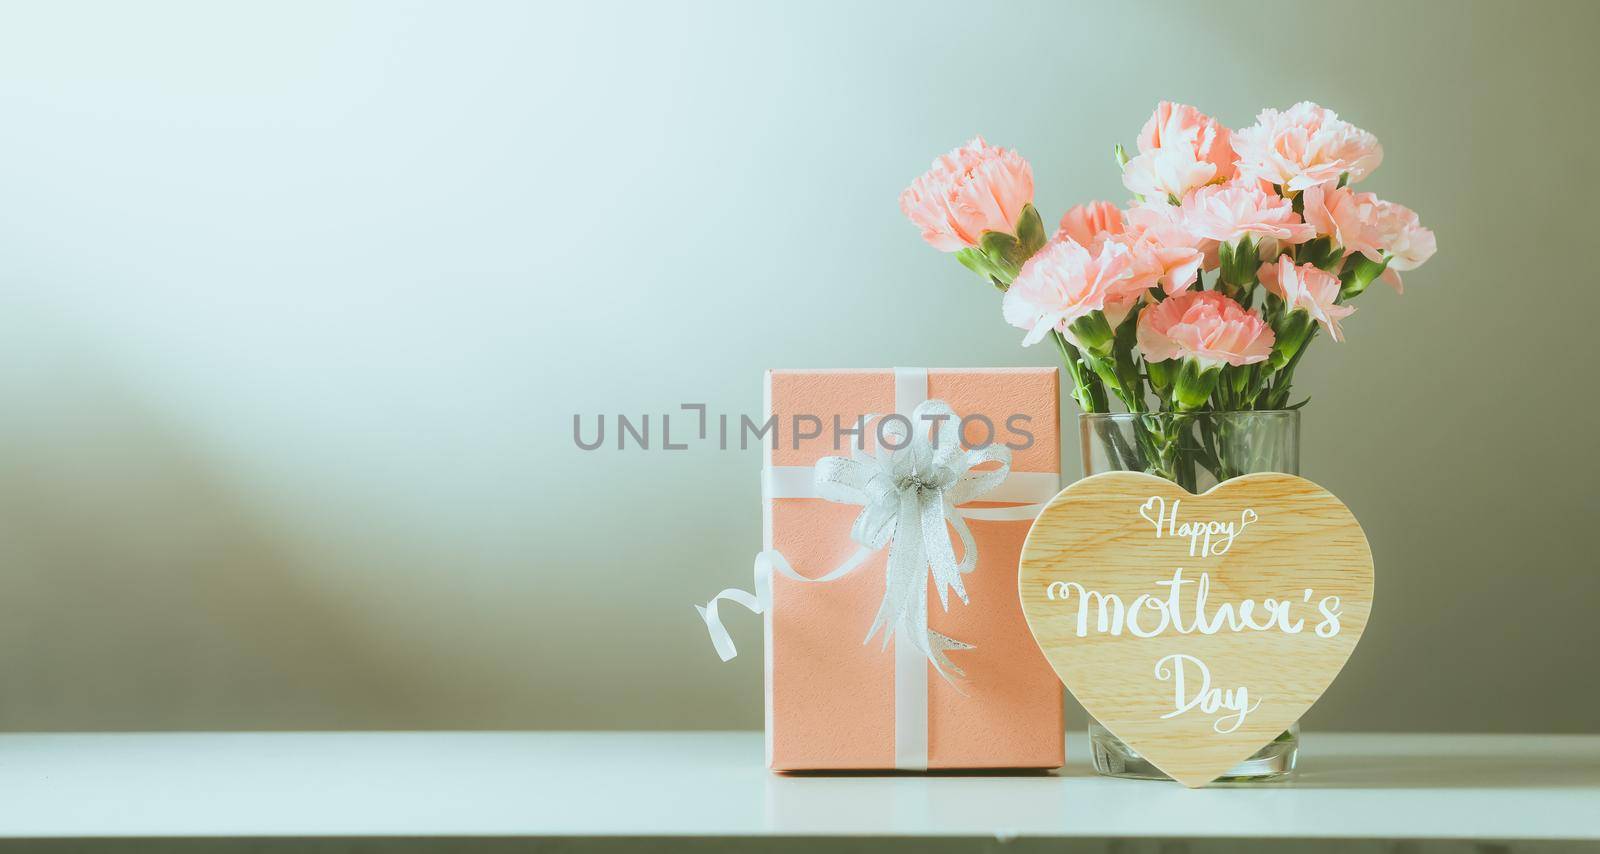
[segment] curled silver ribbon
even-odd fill
[[[875,432],[883,439],[870,451],[859,447],[850,457],[826,456],[814,465],[813,481],[818,498],[863,507],[851,526],[850,536],[860,547],[848,560],[824,575],[812,578],[798,574],[777,550],[760,552],[754,565],[755,593],[729,588],[697,608],[723,661],[737,654],[716,610],[719,600],[729,600],[759,614],[771,608],[770,577],[774,571],[799,581],[822,583],[842,578],[861,566],[870,555],[888,546],[884,595],[863,643],[882,632],[885,649],[896,633],[919,650],[945,679],[963,675],[945,653],[974,647],[930,629],[926,602],[930,575],[942,606],[948,611],[951,590],[964,604],[969,601],[961,577],[977,568],[978,548],[958,506],[998,488],[1010,473],[1011,451],[1000,443],[970,450],[961,448],[958,417],[946,402],[931,399],[916,406],[908,418],[886,419],[874,431],[863,428],[863,436]],[[1032,518],[1037,506],[1018,509],[1017,518]],[[951,530],[961,543],[961,557],[956,556]]]

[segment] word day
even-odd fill
[[[1236,538],[1245,528],[1259,519],[1257,512],[1248,508],[1241,511],[1238,522],[1211,520],[1202,522],[1178,520],[1182,499],[1174,499],[1169,510],[1165,497],[1151,496],[1139,507],[1139,515],[1154,526],[1157,537],[1189,538],[1189,555],[1193,557],[1219,556],[1227,552]]]
[[[1172,718],[1197,708],[1204,714],[1213,715],[1224,709],[1233,712],[1216,718],[1212,725],[1216,732],[1224,734],[1233,732],[1244,723],[1246,717],[1261,705],[1261,698],[1251,702],[1248,688],[1243,686],[1229,690],[1211,687],[1211,672],[1201,659],[1187,654],[1171,654],[1159,659],[1154,670],[1157,681],[1172,681],[1174,689],[1174,710],[1161,715],[1162,720]],[[1191,667],[1195,670],[1194,678],[1189,678],[1187,671]],[[1192,693],[1186,689],[1193,685]]]

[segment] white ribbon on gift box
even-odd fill
[[[844,563],[819,577],[798,574],[780,552],[769,547],[757,555],[753,566],[754,592],[727,588],[698,609],[716,650],[724,662],[738,653],[718,614],[718,602],[725,599],[761,615],[771,608],[771,576],[775,572],[800,582],[825,583],[848,576],[884,545],[890,547],[883,600],[864,643],[883,630],[885,647],[894,639],[895,671],[895,768],[903,770],[927,770],[927,669],[930,664],[945,678],[962,674],[945,653],[973,647],[927,627],[927,588],[930,571],[942,604],[947,611],[949,589],[965,603],[969,601],[960,577],[976,568],[978,552],[965,520],[1032,520],[1060,487],[1057,473],[1010,472],[1010,449],[998,443],[967,451],[960,447],[960,420],[945,402],[927,400],[927,369],[895,368],[896,413],[904,417],[911,430],[888,420],[878,427],[886,441],[871,454],[860,448],[852,457],[824,457],[814,466],[764,467],[763,499],[816,498],[864,506],[851,528],[851,537],[861,545]],[[993,502],[1022,501],[1026,505],[994,508],[961,508],[957,505],[980,498]],[[962,558],[957,562],[949,533],[952,528],[962,542]],[[870,417],[862,424],[863,436],[872,432]],[[924,424],[935,423],[931,440]],[[974,470],[992,462],[998,467]]]

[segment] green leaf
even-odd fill
[[[1144,404],[1144,391],[1141,380],[1141,374],[1135,361],[1134,354],[1137,344],[1137,318],[1143,306],[1140,302],[1135,307],[1115,330],[1113,349],[1116,369],[1120,384],[1126,393],[1131,411],[1142,411]]]
[[[1233,366],[1229,368],[1229,380],[1232,391],[1237,395],[1242,394],[1246,387],[1250,378],[1251,369],[1247,366]]]
[[[1273,327],[1275,334],[1282,319],[1286,305],[1283,299],[1269,291],[1264,291],[1264,299],[1262,305],[1265,320]]]
[[[1119,169],[1125,168],[1126,164],[1130,159],[1121,143],[1115,145],[1114,150],[1114,156],[1118,165]]]
[[[1288,410],[1297,410],[1307,405],[1312,397],[1309,396],[1299,402],[1284,408]]]
[[[1094,373],[1123,401],[1124,405],[1128,405],[1128,399],[1121,385],[1121,378],[1117,375],[1115,363],[1110,357],[1085,350],[1083,355],[1086,362]]]
[[[1031,204],[1027,204],[1024,208],[1017,224],[1017,237],[1023,254],[1022,263],[1033,256],[1038,250],[1044,246],[1048,238],[1041,218],[1036,208]]]

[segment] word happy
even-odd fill
[[[1145,501],[1139,510],[1140,516],[1154,525],[1157,538],[1168,537],[1187,537],[1189,541],[1189,555],[1198,557],[1219,556],[1227,552],[1235,539],[1247,526],[1259,519],[1258,514],[1252,509],[1247,508],[1242,511],[1238,522],[1223,522],[1215,520],[1203,522],[1179,522],[1179,511],[1181,500],[1174,500],[1169,512],[1164,497],[1154,496]]]
[[[1313,588],[1304,588],[1299,598],[1266,598],[1211,604],[1211,574],[1201,571],[1197,578],[1186,578],[1184,568],[1178,566],[1167,580],[1154,581],[1155,590],[1126,601],[1117,594],[1088,589],[1073,581],[1055,581],[1046,586],[1046,599],[1065,602],[1077,597],[1076,636],[1087,637],[1090,633],[1155,638],[1168,634],[1209,636],[1224,632],[1277,632],[1295,636],[1308,629],[1307,617],[1317,620],[1310,628],[1318,638],[1332,638],[1340,632],[1340,596],[1315,597]],[[1153,672],[1157,681],[1172,683],[1173,709],[1160,716],[1165,720],[1193,711],[1215,717],[1211,727],[1218,733],[1234,733],[1263,702],[1244,686],[1229,688],[1214,685],[1209,667],[1197,656],[1173,652],[1158,659]],[[1260,519],[1254,509],[1243,509],[1236,520],[1185,520],[1180,517],[1181,501],[1152,496],[1139,505],[1138,514],[1153,526],[1155,538],[1187,539],[1189,556],[1202,559],[1225,555],[1248,527]]]

